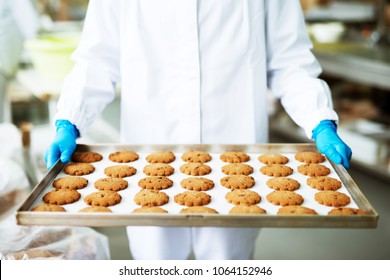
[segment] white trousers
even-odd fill
[[[239,260],[252,259],[255,242],[259,232],[259,228],[232,228],[210,227],[136,227],[127,227],[127,231],[131,253],[134,259],[139,260],[184,260],[189,258],[192,251],[196,259],[201,260]]]

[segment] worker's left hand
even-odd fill
[[[336,125],[333,121],[327,120],[323,120],[313,131],[313,138],[316,142],[316,145],[319,151],[327,156],[332,161],[337,164],[342,164],[347,170],[349,167],[349,162],[352,155],[352,151],[350,147],[343,142],[340,138],[337,133],[337,129]]]

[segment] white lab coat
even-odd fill
[[[324,82],[316,78],[322,70],[310,50],[311,44],[306,33],[299,0],[114,0],[96,1],[92,0],[88,10],[81,42],[73,57],[76,64],[71,74],[67,77],[58,105],[57,119],[67,119],[78,127],[82,135],[95,118],[114,97],[114,87],[117,82],[121,84],[121,136],[124,143],[133,144],[218,143],[222,144],[237,143],[242,144],[267,142],[268,124],[266,93],[268,87],[281,102],[294,121],[304,129],[309,137],[313,128],[323,119],[337,120],[337,116],[333,109],[329,88]],[[163,228],[129,228],[130,245],[134,258],[164,258],[175,259],[186,258],[192,247],[197,259],[237,259],[250,257],[257,233],[257,229]]]

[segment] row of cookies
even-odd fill
[[[103,178],[95,181],[95,186],[100,192],[89,195],[84,199],[86,203],[95,206],[111,206],[119,203],[121,199],[120,195],[112,192],[122,190],[127,187],[127,181],[120,178]],[[150,188],[156,188],[156,186],[162,186],[156,189],[139,192],[134,199],[136,203],[142,206],[159,206],[167,203],[169,199],[167,195],[159,191],[158,189],[170,187],[173,183],[169,178],[163,177],[152,177],[142,179],[139,183],[139,187]],[[188,206],[201,206],[210,202],[211,197],[203,193],[188,192],[175,196],[175,202]],[[78,200],[80,196],[75,190],[69,191],[63,191],[57,190],[45,195],[44,201],[48,203],[63,204],[71,203]],[[256,193],[249,191],[241,191],[237,190],[227,194],[226,199],[235,204],[251,204],[260,202],[260,198]],[[211,180],[204,178],[188,178],[182,181],[183,188],[199,190],[205,190],[209,189],[214,185]],[[86,185],[86,178],[68,177],[56,179],[53,185],[58,189],[63,188],[70,188],[70,186],[76,186],[76,189],[81,188]],[[269,200],[276,201],[271,196]]]
[[[196,176],[209,174],[211,171],[211,167],[204,163],[211,160],[211,154],[201,151],[189,151],[182,154],[182,159],[188,163],[181,166],[180,171],[188,175]],[[326,167],[322,165],[316,165],[319,163],[325,161],[325,157],[321,154],[316,152],[300,152],[295,155],[296,160],[306,163],[298,167],[298,171],[303,174],[311,176],[326,175],[331,171]],[[263,154],[258,157],[259,161],[266,164],[260,170],[264,175],[273,176],[286,176],[291,175],[293,171],[291,167],[283,165],[289,161],[287,157],[279,154]],[[223,166],[222,171],[229,175],[240,174],[247,175],[253,172],[253,167],[241,163],[249,161],[250,156],[242,152],[225,152],[220,155],[221,161],[232,163],[234,164]],[[174,172],[173,168],[166,164],[175,160],[175,155],[168,151],[149,154],[146,159],[149,163],[160,164],[159,169],[164,170],[164,173],[158,173],[152,175],[165,176],[169,176]],[[109,154],[109,159],[114,162],[123,163],[135,161],[139,158],[137,153],[130,151],[120,151]],[[72,158],[75,163],[89,163],[99,161],[103,158],[100,154],[92,152],[75,152]],[[121,169],[129,169],[121,176],[131,176],[135,172],[134,168],[125,166]],[[112,171],[121,167],[117,166],[108,168],[105,172],[107,176],[113,176]],[[86,175],[84,174],[76,174],[68,173],[72,175]],[[89,168],[85,167],[84,170],[94,168],[90,166]],[[146,166],[144,169],[150,168],[150,166]]]
[[[155,176],[159,175],[168,176],[173,173],[173,168],[168,165],[161,164],[163,165],[155,165],[145,166],[144,173],[152,176],[144,180],[149,180]],[[245,187],[249,188],[253,183],[250,176],[244,177],[247,175],[229,175],[228,178],[222,178],[220,183],[226,187],[234,189],[234,185],[231,182],[239,179],[243,182]],[[108,167],[104,171],[111,169],[115,170],[115,172],[105,172],[106,175],[120,178],[133,175],[136,171],[125,165]],[[207,166],[201,165],[186,164],[180,169],[183,173],[196,176],[206,174],[209,172]],[[224,173],[227,174],[249,174],[253,172],[253,168],[248,165],[240,165],[230,165]],[[207,162],[208,158],[204,153],[196,153],[185,159],[188,161],[200,161],[196,157],[201,157],[203,161]],[[208,188],[207,185],[210,185],[206,178],[199,178],[208,183],[195,184],[195,190],[205,190],[203,188]],[[245,161],[245,155],[237,153],[235,159],[237,161]],[[123,160],[125,159],[115,159],[118,162],[125,162],[130,159]],[[117,153],[110,154],[113,159],[119,154]],[[131,153],[130,153],[133,160],[139,159]],[[161,159],[150,159],[150,161],[161,161]],[[138,200],[145,196],[145,194],[140,194]],[[197,182],[192,178],[188,178],[188,181]],[[161,181],[167,182],[166,178],[163,180],[160,178]],[[225,161],[234,161],[234,159],[229,159]],[[154,184],[149,182],[149,186]],[[207,197],[202,199],[207,201]],[[147,170],[149,166],[151,170]],[[130,169],[128,170],[121,170],[123,169]],[[72,175],[79,175],[75,173]],[[165,197],[162,201],[166,200]]]
[[[212,160],[212,156],[209,152],[193,150],[185,151],[181,156],[181,159],[186,162],[204,163]],[[139,159],[138,153],[128,150],[124,150],[110,153],[108,157],[111,161],[119,163],[126,163],[135,161]],[[237,163],[248,162],[251,158],[247,153],[238,151],[229,151],[221,153],[219,157],[221,161],[231,163]],[[170,163],[176,160],[176,155],[171,151],[163,151],[161,152],[154,152],[146,156],[146,161],[150,163]],[[325,157],[321,153],[309,151],[303,151],[295,153],[295,159],[301,162],[308,163],[320,163],[325,161]],[[72,162],[78,162],[91,163],[100,161],[104,158],[100,153],[94,152],[75,152],[72,156]],[[263,153],[258,156],[259,161],[265,164],[285,164],[289,161],[288,157],[280,154],[270,153]]]

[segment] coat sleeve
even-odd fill
[[[336,113],[333,109],[331,93],[327,84],[323,80],[317,79],[322,70],[319,64],[311,51],[312,45],[306,30],[302,9],[298,0],[266,0],[266,30],[267,52],[267,74],[268,86],[275,97],[280,99],[283,107],[293,120],[301,127],[305,130],[307,136],[311,138],[313,129],[321,120],[328,119],[338,121],[338,117]]]
[[[57,113],[55,119],[65,119],[76,125],[82,137],[88,127],[104,109],[115,97],[115,88],[120,78],[120,73],[119,54],[120,50],[119,21],[119,1],[111,0],[91,0],[88,7],[81,38],[78,47],[72,55],[72,59],[75,63],[73,69],[65,79],[59,100],[57,106]]]

